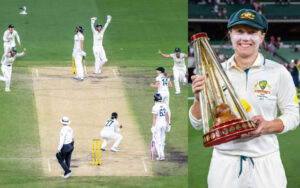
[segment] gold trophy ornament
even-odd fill
[[[208,147],[228,142],[234,140],[239,139],[241,135],[247,133],[256,129],[256,124],[250,120],[232,85],[225,72],[222,66],[218,61],[216,54],[209,43],[209,39],[206,33],[199,33],[192,36],[191,39],[193,45],[198,75],[203,76],[205,84],[202,91],[199,94],[199,98],[204,136],[203,134],[203,140],[204,146]]]

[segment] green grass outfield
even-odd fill
[[[112,21],[105,34],[104,41],[104,47],[109,60],[107,65],[119,67],[121,75],[123,75],[127,93],[127,98],[136,117],[146,144],[150,143],[151,110],[153,105],[153,99],[154,90],[143,84],[154,81],[155,73],[154,68],[164,65],[171,74],[172,60],[160,57],[157,53],[158,49],[170,54],[176,46],[181,47],[185,53],[187,30],[187,2],[180,0],[175,1],[169,0],[162,1],[156,0],[132,0],[128,1],[112,0],[35,0],[28,1],[14,0],[1,0],[0,5],[1,9],[0,16],[0,29],[3,33],[9,24],[13,23],[20,36],[23,47],[27,48],[27,54],[23,57],[17,59],[14,65],[11,88],[12,92],[8,94],[4,92],[4,83],[0,81],[0,187],[122,187],[151,187],[155,188],[172,187],[187,187],[187,157],[187,148],[186,103],[187,92],[183,92],[180,96],[174,96],[174,89],[171,90],[171,106],[174,126],[171,133],[167,135],[167,145],[166,150],[171,160],[162,165],[155,163],[153,167],[155,176],[151,177],[72,177],[66,181],[59,177],[44,177],[43,173],[39,143],[39,136],[36,111],[32,85],[30,67],[37,66],[71,66],[71,58],[75,26],[82,25],[85,29],[85,50],[87,54],[87,64],[93,66],[92,35],[90,27],[90,18],[96,16],[100,19],[100,23],[104,24],[107,14],[112,14]],[[18,15],[19,9],[23,4],[27,6],[28,16]],[[139,84],[129,76],[125,75],[131,73],[145,80]],[[132,90],[133,86],[138,86],[139,91]],[[127,83],[128,79],[134,82]],[[4,47],[0,45],[0,51]],[[23,49],[17,46],[19,51]],[[149,121],[144,123],[143,119]]]
[[[203,145],[202,139],[203,131],[196,131],[189,122],[188,140],[189,144],[188,151],[189,160],[188,167],[188,175],[189,173],[188,182],[190,188],[207,188],[207,177],[211,158],[212,154],[212,147],[206,149]],[[295,188],[300,187],[300,160],[299,156],[300,146],[299,142],[300,128],[298,127],[295,131],[291,131],[287,133],[278,136],[279,143],[280,147],[281,158],[284,166],[287,178],[288,184],[287,188]],[[193,97],[190,85],[189,87],[189,96]],[[193,102],[191,99],[189,102],[189,106],[191,106]]]

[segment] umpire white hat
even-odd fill
[[[61,123],[65,125],[69,125],[71,122],[68,117],[65,116],[61,118],[63,119],[60,120]]]

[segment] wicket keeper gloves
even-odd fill
[[[171,124],[167,125],[166,132],[170,132],[171,130],[171,125],[169,125]]]
[[[108,23],[111,22],[112,17],[109,15],[107,17],[107,21]]]

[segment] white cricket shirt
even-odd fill
[[[159,82],[158,88],[158,92],[166,92],[170,91],[168,89],[169,78],[167,77],[162,73],[161,75],[160,73],[160,75],[156,77],[156,82]]]
[[[59,152],[61,150],[64,144],[69,144],[73,142],[74,141],[73,130],[69,125],[63,125],[63,127],[60,132],[60,140],[58,148]]]
[[[73,52],[80,52],[82,51],[81,47],[81,43],[80,41],[84,40],[84,37],[82,33],[78,32],[77,33],[76,35],[75,33],[74,40],[74,45]]]
[[[234,56],[224,63],[223,62],[223,67],[237,94],[240,100],[244,100],[249,104],[248,109],[252,109],[248,113],[250,118],[256,115],[261,115],[265,120],[270,121],[278,118],[282,120],[284,127],[283,133],[296,128],[299,123],[299,107],[294,84],[290,74],[285,67],[273,61],[265,59],[262,54],[259,53],[258,57],[248,71],[244,71],[238,68],[234,60]],[[242,155],[252,157],[257,157],[269,154],[278,150],[279,150],[279,146],[276,134],[267,134],[251,139],[241,139],[229,142],[216,146],[214,148],[225,154],[234,155]],[[201,121],[192,116],[191,111],[189,113],[190,120],[195,129],[199,130],[202,128]],[[232,112],[236,112],[231,104]],[[282,114],[277,118],[278,111]]]
[[[168,112],[168,108],[166,104],[162,102],[155,102],[155,103],[152,109],[152,114],[156,114],[157,115],[156,117],[156,121],[155,126],[165,126],[167,125],[166,116],[166,112]]]
[[[14,56],[12,58],[11,53],[8,53],[2,56],[1,62],[3,65],[10,66],[13,64],[17,56],[18,57],[22,56],[24,55],[23,51],[22,53],[18,53]]]
[[[115,132],[119,132],[120,130],[119,126],[119,122],[115,119],[109,119],[106,121],[105,128],[104,126],[103,131]]]
[[[109,22],[106,22],[104,26],[101,30],[101,32],[98,32],[95,28],[94,26],[95,20],[91,20],[91,27],[93,34],[93,46],[102,46],[104,33],[107,28],[109,24]]]
[[[15,45],[15,39],[16,37],[19,44],[20,42],[20,38],[16,30],[15,30],[11,33],[10,34],[9,30],[6,30],[4,33],[3,37],[4,45],[5,46],[15,47],[16,43]],[[9,40],[11,41],[8,41]]]
[[[177,57],[175,53],[171,54],[170,53],[170,57],[172,57],[174,62],[174,68],[186,68],[185,62],[184,55],[183,53],[180,53],[179,58]]]

